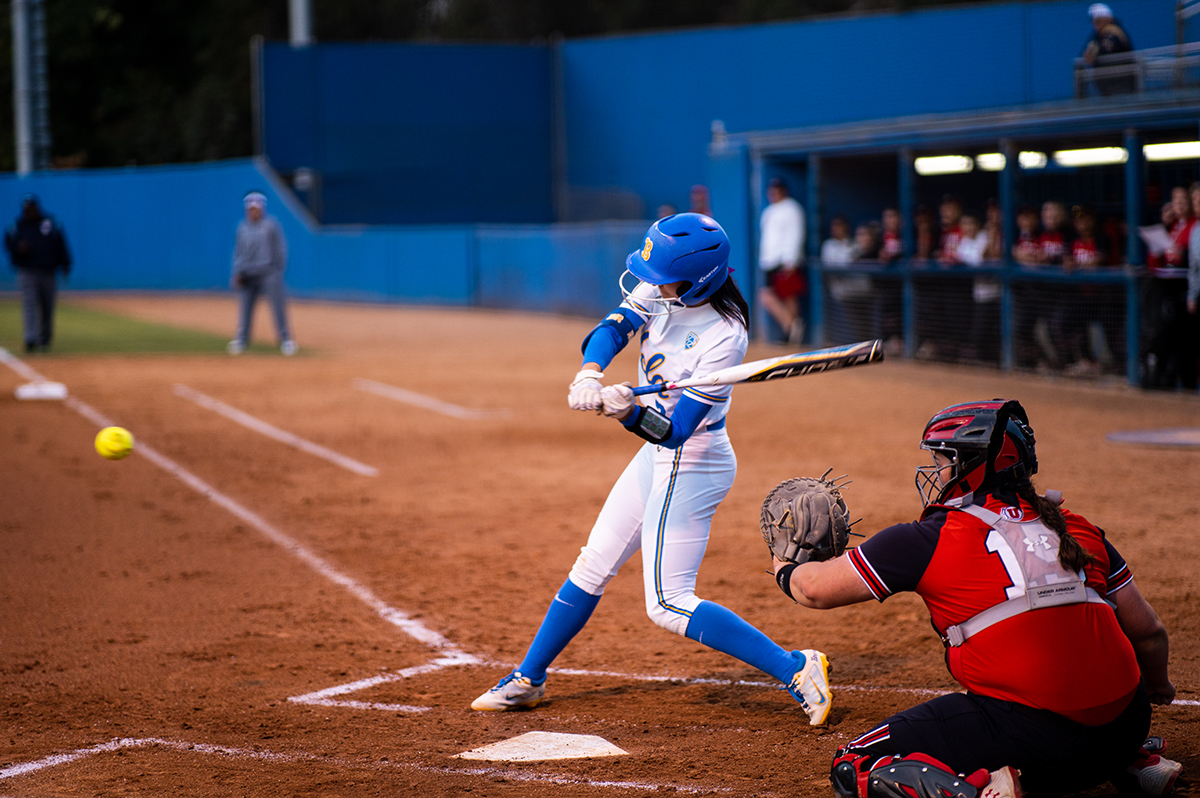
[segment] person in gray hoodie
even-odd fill
[[[259,296],[264,295],[271,304],[280,348],[284,355],[294,355],[298,349],[289,329],[283,276],[287,259],[286,241],[277,218],[265,213],[266,197],[261,192],[251,191],[244,196],[245,217],[237,226],[232,263],[231,286],[240,293],[237,335],[227,346],[228,353],[235,355],[242,354],[250,340],[254,310]]]

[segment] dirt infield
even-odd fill
[[[0,796],[452,796],[830,795],[827,774],[832,751],[885,716],[953,685],[921,602],[911,595],[826,613],[798,609],[777,590],[756,525],[761,496],[780,479],[834,470],[854,477],[847,499],[868,533],[919,513],[913,477],[920,427],[934,410],[957,401],[1002,395],[1025,403],[1037,434],[1042,468],[1038,480],[1107,530],[1170,630],[1178,705],[1155,710],[1154,727],[1189,773],[1200,769],[1200,616],[1191,580],[1200,558],[1200,448],[1144,448],[1107,442],[1114,430],[1200,426],[1200,399],[1107,386],[902,362],[736,389],[728,427],[741,465],[734,489],[717,514],[697,592],[738,612],[784,645],[821,648],[834,664],[835,705],[829,729],[812,730],[791,698],[736,661],[657,628],[645,617],[638,557],[613,582],[590,623],[560,658],[549,680],[548,703],[529,713],[473,713],[467,704],[518,661],[583,542],[609,488],[640,442],[606,419],[568,411],[564,399],[590,321],[489,312],[299,303],[293,309],[301,355],[44,357],[21,361],[70,387],[73,402],[16,402],[12,390],[26,378],[0,365],[0,544]],[[515,764],[465,761],[453,755],[533,730],[598,735],[627,751],[628,756]],[[96,296],[76,301],[142,318],[217,332],[233,329],[233,299]],[[372,477],[250,429],[195,401],[197,393],[378,471]],[[91,448],[99,422],[128,426],[140,450],[123,462],[104,461]],[[364,390],[360,379],[400,388],[443,403],[432,410]],[[632,379],[634,358],[627,351],[608,374]],[[450,406],[492,413],[453,417]],[[752,346],[749,359],[783,352]]]

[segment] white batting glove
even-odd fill
[[[571,409],[583,411],[599,411],[602,406],[601,394],[602,386],[598,380],[604,376],[602,372],[589,369],[585,369],[578,372],[569,388],[568,403]]]
[[[634,396],[632,387],[630,383],[623,383],[604,387],[601,392],[602,404],[602,412],[609,417],[623,418],[627,415],[634,403]]]

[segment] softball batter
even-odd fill
[[[738,463],[725,429],[732,385],[651,395],[653,404],[636,405],[629,383],[602,387],[603,370],[640,330],[639,385],[659,385],[742,363],[747,347],[748,306],[729,274],[729,239],[711,217],[686,212],[663,218],[650,227],[642,248],[628,255],[621,285],[624,302],[589,334],[583,344],[583,365],[569,389],[568,404],[574,410],[604,413],[647,442],[617,480],[568,578],[554,598],[520,666],[472,703],[472,709],[496,711],[534,707],[544,699],[547,668],[588,620],[609,581],[635,552],[642,551],[647,614],[661,627],[728,654],[775,677],[804,708],[812,725],[823,725],[830,711],[827,658],[817,650],[787,651],[729,609],[695,595],[696,576],[707,545],[712,517],[734,482]],[[630,273],[640,282],[630,292],[624,282]]]

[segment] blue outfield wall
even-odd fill
[[[37,193],[45,210],[62,223],[75,263],[65,288],[95,290],[226,290],[229,283],[234,232],[242,216],[241,196],[249,189],[261,189],[268,197],[268,211],[280,219],[289,247],[287,283],[292,294],[301,297],[523,309],[593,315],[605,313],[621,301],[616,282],[626,254],[638,247],[646,226],[641,222],[521,226],[454,225],[387,227],[317,226],[269,168],[251,159],[199,165],[36,173],[23,179],[10,174],[0,176],[0,208],[9,207],[14,220],[23,194]],[[10,267],[0,272],[0,290],[15,290],[15,274]]]
[[[321,179],[323,223],[360,223],[551,222],[551,80],[549,47],[533,45],[439,45],[400,43],[365,44],[325,44],[302,48],[270,43],[263,49],[263,128],[265,150],[275,168],[286,173],[302,167],[317,170]]]

